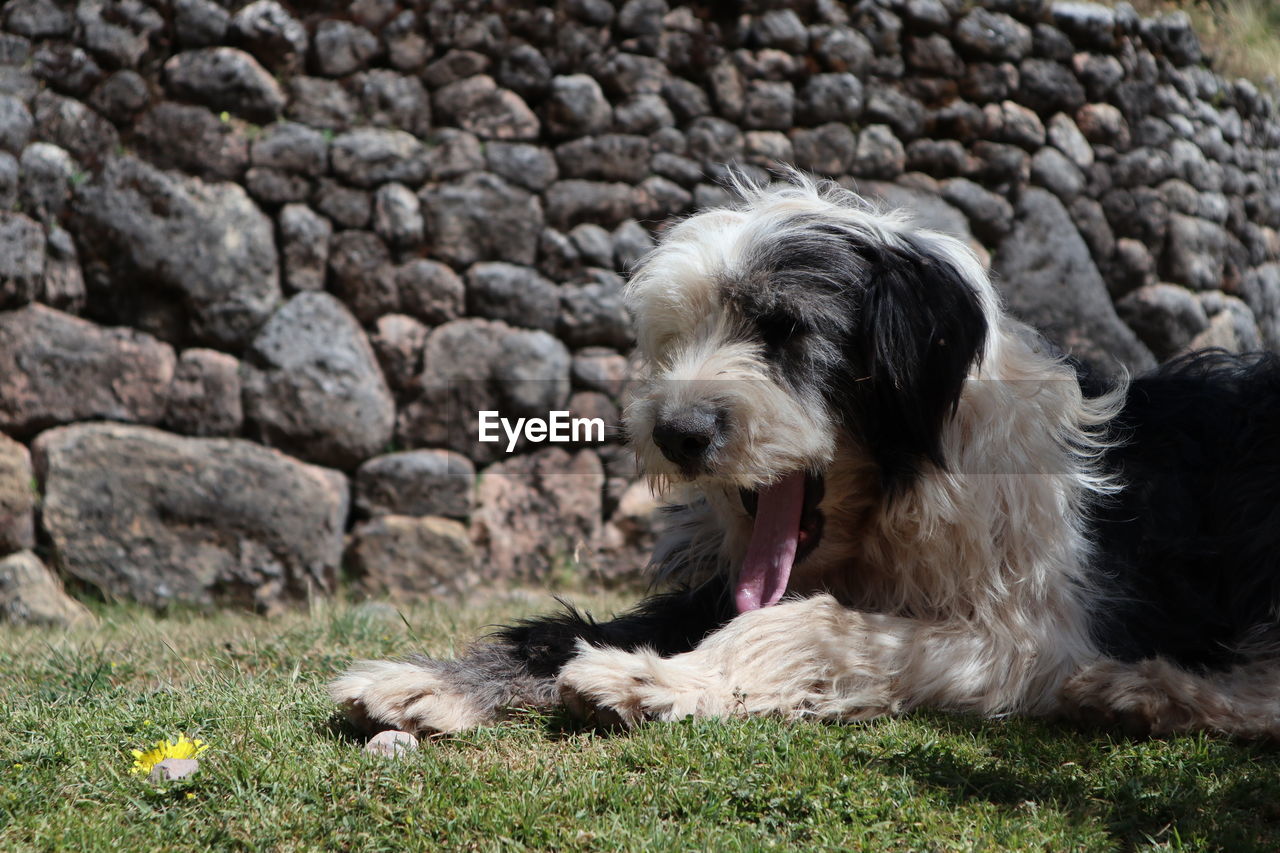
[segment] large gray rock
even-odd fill
[[[556,326],[557,335],[575,349],[588,346],[605,346],[620,350],[629,348],[633,341],[630,318],[622,296],[623,282],[615,276],[606,274],[591,282],[570,284],[561,288],[559,321]]]
[[[562,144],[555,149],[559,174],[567,178],[613,181],[640,182],[649,172],[650,143],[647,138],[634,135],[606,134],[598,137],[582,137]]]
[[[1085,190],[1085,177],[1069,158],[1055,147],[1045,147],[1036,152],[1031,161],[1031,179],[1034,184],[1045,188],[1057,195],[1063,202],[1069,203]]]
[[[483,262],[473,265],[467,272],[466,283],[468,312],[475,315],[506,322],[511,325],[538,328],[551,332],[555,329],[559,310],[560,294],[556,285],[530,268],[502,262]]]
[[[314,208],[338,226],[353,229],[366,228],[370,223],[372,207],[372,195],[369,191],[355,189],[328,178],[320,178],[312,199]]]
[[[968,13],[956,24],[955,39],[961,50],[984,59],[998,61],[1005,60],[1017,62],[1030,52],[1032,45],[1032,32],[1028,27],[1008,15],[979,7]]]
[[[571,377],[575,387],[598,392],[616,398],[621,394],[630,377],[630,365],[626,357],[612,350],[599,347],[586,347],[574,353],[571,368]]]
[[[176,361],[172,348],[144,333],[124,328],[104,328],[37,303],[0,315],[0,430],[21,438],[53,425],[93,418],[149,423],[159,422],[163,415]]]
[[[481,465],[508,454],[506,438],[496,442],[480,442],[478,418],[481,411],[496,411],[510,420],[525,417],[547,417],[548,412],[564,408],[570,389],[569,375],[570,355],[562,342],[546,332],[513,328],[499,321],[467,319],[448,323],[431,331],[424,349],[420,396],[401,410],[396,433],[401,444],[410,447],[448,447]],[[522,439],[516,449],[526,446]]]
[[[378,39],[368,30],[349,21],[329,19],[320,21],[316,28],[312,48],[313,61],[321,74],[334,77],[343,76],[364,67],[379,51]]]
[[[653,222],[662,222],[682,214],[694,202],[694,194],[671,181],[657,175],[648,177],[638,185],[632,195],[631,217]],[[611,226],[618,223],[611,221]]]
[[[1155,365],[1152,354],[1117,316],[1101,276],[1084,241],[1059,198],[1043,190],[1031,187],[1024,193],[1017,206],[1013,230],[1000,244],[993,265],[996,280],[1013,314],[1042,330],[1049,338],[1080,357],[1106,375],[1114,375],[1120,365],[1136,373]]]
[[[1012,205],[1002,196],[988,190],[966,178],[951,178],[942,184],[942,197],[950,204],[962,211],[968,218],[973,233],[985,243],[994,243],[1007,234],[1012,226],[1014,214]]]
[[[230,14],[211,0],[175,0],[173,7],[173,21],[178,43],[185,47],[203,47],[217,44],[224,39],[230,19]]]
[[[555,157],[546,149],[537,145],[525,143],[490,142],[483,148],[488,169],[505,180],[535,192],[543,190],[558,178],[558,169]]]
[[[800,91],[797,113],[799,118],[809,124],[817,125],[833,121],[853,122],[858,118],[863,108],[864,96],[862,84],[855,75],[848,73],[831,73],[813,75]]]
[[[1019,66],[1019,78],[1018,101],[1047,117],[1058,111],[1072,112],[1085,104],[1086,96],[1083,87],[1069,68],[1051,60],[1043,59],[1024,59]]]
[[[148,49],[150,36],[163,28],[165,23],[159,12],[142,3],[134,2],[108,2],[104,0],[82,0],[77,5],[76,14],[81,44],[100,58],[112,65],[131,67],[139,62]]]
[[[633,188],[627,184],[599,182],[573,179],[558,181],[551,185],[546,194],[547,218],[549,224],[561,230],[568,230],[581,223],[588,222],[607,227],[611,227],[630,217],[632,212]]]
[[[1222,288],[1226,268],[1243,250],[1226,229],[1210,221],[1173,212],[1169,218],[1169,232],[1162,265],[1162,273],[1168,280],[1198,290],[1213,290]]]
[[[139,322],[136,293],[141,283],[164,294],[174,310],[184,313],[189,332],[199,341],[234,350],[243,346],[281,299],[273,225],[237,184],[212,184],[159,171],[134,157],[113,160],[100,175],[80,187],[73,202],[73,225],[88,253],[83,262],[97,264],[111,290],[101,294],[103,302],[116,302],[122,320]]]
[[[455,266],[467,266],[478,261],[499,260],[531,266],[536,261],[538,236],[542,226],[542,209],[537,197],[488,173],[474,173],[458,181],[428,187],[421,196],[426,232],[435,256]]]
[[[560,137],[573,137],[598,133],[607,130],[612,121],[612,108],[595,79],[585,74],[575,74],[553,78],[550,93],[544,108],[546,125],[552,135]]]
[[[1084,46],[1104,49],[1111,49],[1114,44],[1117,16],[1115,10],[1102,4],[1080,0],[1058,0],[1050,5],[1050,12],[1054,24],[1070,36],[1076,42]]]
[[[7,152],[0,151],[0,209],[12,208],[17,203],[20,180],[18,161],[15,157]]]
[[[289,82],[289,101],[286,114],[294,120],[313,127],[335,130],[342,130],[355,123],[359,110],[358,104],[353,96],[345,90],[339,82],[316,77],[296,76]]]
[[[271,121],[278,117],[287,102],[284,92],[273,76],[250,55],[238,49],[227,47],[212,47],[180,53],[170,58],[164,65],[166,86],[174,96],[204,104],[215,110],[231,112],[248,120],[263,123]]]
[[[874,179],[891,180],[901,174],[905,166],[905,148],[887,124],[872,124],[862,129],[859,135],[851,169],[858,175]]]
[[[428,170],[427,179],[430,183],[460,178],[472,172],[484,171],[485,166],[485,152],[489,149],[489,145],[482,146],[478,136],[457,128],[444,127],[433,132],[426,140],[428,148],[427,157]]]
[[[393,400],[370,344],[355,318],[331,295],[321,292],[300,292],[274,314],[250,346],[244,384],[245,415],[265,443],[284,448],[308,460],[340,468],[352,468],[383,448],[392,435],[395,413]]]
[[[226,603],[271,611],[288,599],[333,589],[341,558],[343,530],[348,508],[347,481],[341,473],[301,463],[269,448],[243,440],[183,438],[147,427],[94,423],[59,428],[42,433],[33,446],[36,468],[44,487],[43,520],[61,573],[97,587],[106,597],[134,600],[157,608],[180,602],[201,606]]]
[[[500,87],[488,75],[475,75],[444,86],[435,93],[433,101],[435,111],[441,122],[456,125],[485,139],[506,140],[537,139],[541,123],[517,93]]]
[[[97,620],[84,605],[67,595],[59,578],[31,551],[23,550],[0,559],[0,622],[24,625],[43,625],[60,628],[93,624]]]
[[[225,120],[203,107],[165,101],[143,114],[135,126],[134,143],[151,165],[166,169],[177,169],[207,180],[240,180],[248,164],[250,144],[245,122]]]
[[[464,519],[471,513],[476,476],[474,465],[465,456],[446,450],[425,449],[398,452],[375,457],[361,465],[355,476],[356,509],[364,516],[394,515],[419,516],[435,515]]]
[[[352,81],[360,99],[362,110],[369,124],[397,128],[422,136],[427,135],[432,127],[432,116],[430,97],[419,79],[413,76],[400,74],[386,69],[376,69],[359,75]]]
[[[329,256],[329,288],[362,323],[373,324],[379,316],[398,310],[398,296],[396,290],[395,271],[388,248],[378,236],[368,231],[340,231],[332,241]]]
[[[313,176],[323,175],[328,167],[328,143],[321,132],[300,123],[284,121],[267,126],[252,144],[251,155],[253,165],[281,170],[285,172]]]
[[[75,23],[70,13],[51,0],[15,0],[4,5],[3,16],[6,28],[15,33],[31,38],[69,36]]]
[[[589,449],[572,454],[558,447],[504,460],[486,469],[477,489],[477,506],[472,518],[472,535],[481,558],[480,569],[485,578],[542,581],[572,569],[579,560],[590,562],[600,538],[604,472],[598,456]]]
[[[23,549],[35,547],[34,514],[38,496],[35,487],[29,452],[24,445],[0,433],[0,555]]]
[[[306,27],[291,15],[275,0],[256,0],[239,9],[230,21],[230,32],[235,41],[246,48],[268,67],[274,70],[287,73],[295,71],[299,68],[306,53],[308,40]]]
[[[466,289],[462,279],[448,266],[436,261],[419,258],[411,261],[398,268],[396,274],[396,285],[402,311],[429,324],[438,325],[460,317],[465,306]]]
[[[1150,348],[1157,359],[1163,360],[1171,357],[1188,346],[1194,338],[1208,328],[1209,320],[1204,309],[1193,293],[1183,288],[1164,282],[1137,288],[1116,303],[1117,312]]]
[[[857,153],[858,139],[846,123],[829,123],[817,128],[796,130],[792,135],[796,165],[805,170],[829,176],[837,176],[849,171]],[[873,169],[882,164],[872,163]],[[867,159],[876,160],[874,154]],[[881,169],[882,174],[888,173]]]
[[[334,173],[340,178],[359,187],[374,187],[385,182],[397,182],[415,186],[422,183],[428,172],[427,149],[416,137],[404,131],[384,128],[361,128],[338,136],[331,146],[331,156]]]

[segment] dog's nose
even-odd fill
[[[665,457],[686,471],[696,469],[704,460],[709,450],[719,437],[720,417],[715,410],[699,407],[679,412],[657,423],[653,430],[653,440]]]

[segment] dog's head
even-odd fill
[[[626,428],[645,474],[659,485],[683,481],[709,497],[737,497],[742,514],[755,516],[736,590],[740,610],[772,603],[783,593],[792,562],[805,558],[821,540],[823,479],[839,456],[856,456],[876,470],[879,490],[890,499],[930,466],[946,467],[941,433],[957,406],[966,377],[980,360],[999,310],[997,298],[972,252],[951,237],[910,227],[904,216],[877,212],[852,193],[798,179],[787,185],[742,188],[740,206],[701,213],[674,226],[635,272],[627,289],[646,377],[626,411]]]

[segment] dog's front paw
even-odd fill
[[[703,671],[686,655],[665,659],[650,651],[627,652],[616,649],[585,647],[562,669],[557,682],[562,701],[571,714],[579,720],[604,728],[632,727],[649,720],[677,720],[689,716],[711,716],[731,713],[732,709],[719,700],[715,688],[717,679]]]
[[[447,669],[438,662],[421,658],[413,661],[359,661],[327,686],[330,697],[343,708],[354,725],[364,729],[392,728],[417,734],[454,732],[491,722],[497,717],[496,708],[465,690],[449,678]]]

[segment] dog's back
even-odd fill
[[[1110,586],[1114,594],[1101,598],[1095,618],[1097,640],[1107,653],[1124,661],[1163,656],[1193,668],[1217,668],[1280,651],[1280,371],[1280,357],[1275,354],[1235,355],[1212,349],[1183,356],[1132,382],[1124,408],[1112,426],[1116,442],[1108,453],[1108,465],[1124,484],[1123,491],[1095,506],[1096,560],[1101,582]]]

